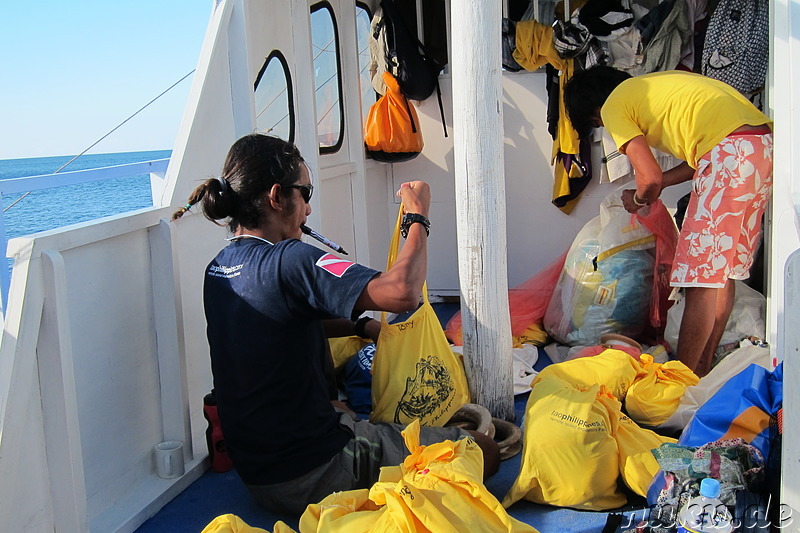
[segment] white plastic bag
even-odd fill
[[[748,337],[756,337],[764,340],[766,334],[765,318],[766,306],[766,300],[764,296],[741,281],[735,279],[735,295],[734,306],[720,344],[724,345],[734,343]],[[669,310],[667,314],[667,322],[664,334],[665,340],[669,343],[673,353],[677,351],[679,331],[683,312],[685,305],[685,299],[682,295]]]

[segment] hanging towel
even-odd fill
[[[526,70],[533,71],[548,63],[561,72],[559,79],[559,116],[553,148],[551,162],[555,165],[553,203],[568,215],[574,207],[578,195],[585,187],[591,177],[588,167],[588,158],[581,158],[581,145],[578,134],[567,117],[563,98],[564,86],[574,73],[574,61],[570,59],[563,59],[557,51],[553,41],[553,28],[534,21],[520,21],[516,27],[516,47],[513,56],[517,63]]]
[[[618,151],[616,144],[608,131],[604,128],[595,128],[595,140],[599,140],[601,144],[602,155],[601,160],[603,164],[600,175],[600,182],[613,182],[623,178],[630,179],[634,178],[633,168],[628,157]],[[663,171],[669,170],[679,165],[682,161],[671,154],[654,149],[651,150],[657,162]]]
[[[604,164],[605,172],[601,172],[601,181],[603,181],[604,174],[610,183],[622,178],[633,178],[633,169],[628,157],[618,151],[615,143],[609,132],[604,128],[595,128],[596,135],[600,137],[603,155],[601,160]]]

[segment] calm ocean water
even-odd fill
[[[47,189],[33,192],[18,203],[3,213],[7,236],[11,238],[51,229],[145,207],[152,206],[149,174],[134,176],[105,181]],[[0,160],[0,180],[21,177],[53,173],[71,158],[71,156]],[[130,163],[171,157],[171,150],[86,155],[82,156],[65,168],[62,172]],[[12,204],[21,194],[3,196],[3,209]]]

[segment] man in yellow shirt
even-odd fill
[[[762,217],[771,192],[772,178],[772,121],[736,90],[725,83],[696,74],[679,71],[659,72],[635,77],[608,67],[596,67],[575,74],[565,88],[565,101],[568,115],[576,129],[584,135],[593,127],[605,126],[615,141],[620,152],[628,156],[634,169],[636,188],[624,191],[621,199],[627,211],[633,213],[657,199],[665,187],[693,179],[693,186],[671,274],[671,286],[685,288],[686,305],[679,334],[677,357],[700,376],[707,374],[731,312],[735,294],[733,279],[747,279],[759,244]],[[652,153],[651,147],[671,153],[685,162],[663,173]]]

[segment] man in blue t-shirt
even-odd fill
[[[326,374],[326,339],[321,321],[351,315],[359,296],[376,271],[344,260],[295,239],[269,244],[255,237],[234,237],[231,244],[214,259],[207,269],[204,295],[216,396],[229,452],[245,482],[254,486],[294,479],[310,466],[326,461],[343,448],[350,437],[339,425]]]
[[[403,183],[397,194],[405,205],[404,230],[407,239],[392,267],[383,273],[346,260],[300,241],[302,227],[311,211],[309,203],[313,190],[308,169],[294,146],[279,139],[257,134],[239,139],[231,148],[220,178],[208,179],[193,192],[188,205],[175,214],[179,217],[195,203],[202,202],[204,214],[212,221],[227,220],[232,242],[211,261],[205,272],[204,304],[218,410],[228,452],[240,476],[260,504],[276,511],[298,513],[333,492],[370,487],[377,479],[380,467],[399,464],[407,454],[399,426],[358,421],[334,409],[328,369],[333,370],[325,337],[355,334],[353,319],[366,310],[405,312],[416,308],[426,274],[430,187],[422,181]],[[489,476],[497,469],[499,453],[493,439],[472,433],[485,455],[485,471]],[[422,445],[465,436],[464,431],[454,428],[422,428]],[[365,329],[376,338],[380,322],[371,321]]]

